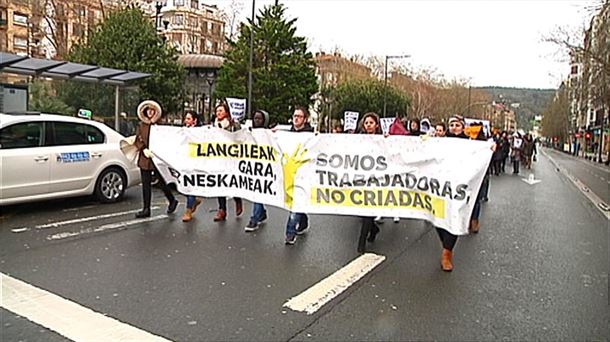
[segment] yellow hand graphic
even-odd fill
[[[284,191],[285,195],[284,199],[286,208],[291,209],[293,203],[294,181],[295,176],[297,171],[301,166],[310,161],[310,158],[303,158],[308,149],[299,150],[301,149],[300,143],[290,157],[284,152],[282,156],[283,168],[283,173]]]

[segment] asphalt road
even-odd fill
[[[610,204],[610,167],[606,166],[605,164],[593,162],[551,149],[544,149],[558,163],[583,183],[601,199]]]
[[[176,341],[297,341],[512,340],[605,340],[609,339],[608,266],[608,221],[543,155],[534,166],[535,177],[543,182],[531,186],[512,173],[492,178],[489,201],[483,204],[480,234],[460,238],[455,249],[453,273],[444,273],[439,269],[440,243],[433,227],[423,221],[403,220],[397,224],[387,219],[370,252],[387,257],[379,266],[310,316],[282,306],[288,301],[357,258],[356,247],[360,221],[353,217],[315,215],[310,218],[312,229],[293,246],[284,246],[283,235],[287,212],[269,207],[269,220],[257,233],[244,233],[250,207],[248,201],[244,216],[237,219],[232,215],[223,223],[212,222],[215,199],[207,199],[189,223],[180,222],[183,200],[176,214],[139,224],[128,224],[134,213],[116,215],[140,208],[139,188],[130,189],[124,202],[112,205],[98,205],[85,198],[39,203],[3,208],[0,223],[0,268],[1,272],[143,330]],[[62,336],[1,308],[1,341],[64,341]],[[160,192],[155,192],[153,216],[164,214],[166,205]],[[74,221],[56,226],[52,223]]]

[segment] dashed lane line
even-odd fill
[[[51,235],[47,236],[46,240],[60,240],[74,237],[87,234],[98,233],[107,231],[112,230],[120,230],[125,229],[130,226],[142,223],[155,221],[167,218],[169,215],[163,214],[147,218],[137,219],[115,223],[103,225],[95,228],[90,228],[82,229],[77,232],[64,232]]]
[[[140,211],[140,209],[131,210],[120,212],[105,214],[94,216],[85,217],[63,221],[56,222],[45,224],[37,225],[33,228],[37,229],[43,229],[56,228],[61,226],[73,224],[98,220],[126,215],[136,213]],[[19,228],[15,228],[11,229],[12,233],[18,233],[25,232],[31,229],[28,227],[23,227]],[[151,208],[152,210],[160,208],[155,206]]]
[[[314,313],[327,303],[339,295],[385,260],[385,256],[370,253],[366,253],[355,259],[347,265],[303,292],[287,301],[283,306],[295,311],[304,312],[309,315]]]
[[[25,282],[4,274],[0,272],[1,294],[0,307],[56,332],[61,335],[73,341],[79,342],[83,341],[111,341],[115,342],[130,341],[153,341],[164,342],[169,340],[94,311],[86,307],[47,291],[36,287]]]

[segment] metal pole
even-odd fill
[[[250,33],[250,47],[249,58],[248,81],[248,90],[247,109],[247,113],[248,113],[247,117],[251,119],[251,115],[252,111],[251,109],[252,103],[252,79],[253,57],[253,46],[254,32],[253,34],[255,19],[255,0],[252,0],[252,9]]]
[[[118,84],[115,88],[115,128],[114,126],[115,131],[119,131],[119,99],[120,87]]]
[[[468,109],[467,114],[468,112],[468,117],[472,116],[470,114],[471,94],[471,87],[469,84],[468,93],[468,107],[467,107]]]
[[[387,102],[387,72],[388,60],[388,56],[385,56],[384,78],[384,92],[383,111],[383,115],[384,119],[386,117],[387,105],[386,100]]]
[[[604,127],[605,115],[607,107],[606,105],[607,97],[606,92],[607,94],[607,88],[608,86],[605,81],[605,72],[603,75],[603,83],[604,87],[603,90],[602,111],[602,116],[600,126],[600,141],[598,145],[598,162],[602,164],[602,148],[604,144]]]

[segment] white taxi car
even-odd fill
[[[22,114],[16,115],[0,113],[0,205],[6,205],[57,198],[85,195],[95,195],[99,201],[104,203],[115,202],[122,198],[126,189],[141,182],[138,166],[127,159],[120,150],[119,141],[124,137],[104,124],[80,118],[59,115],[43,114]]]

